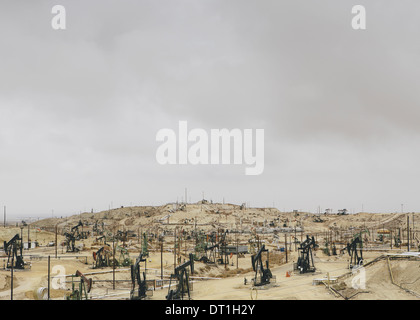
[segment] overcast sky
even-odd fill
[[[100,211],[113,207],[150,204],[157,205],[183,199],[186,187],[189,200],[196,202],[202,198],[235,203],[249,202],[251,206],[274,206],[283,211],[296,209],[316,212],[318,207],[359,211],[384,212],[407,211],[420,211],[420,124],[420,1],[370,1],[229,0],[113,0],[8,1],[1,0],[0,16],[0,206],[7,206],[8,216],[63,216],[91,210]],[[156,133],[163,128],[177,129],[179,120],[187,120],[189,128],[265,129],[265,168],[262,175],[245,176],[245,165],[159,165],[156,160]],[[366,5],[367,30],[352,30],[352,7],[356,4]],[[53,30],[51,7],[61,3],[66,9],[66,30]]]

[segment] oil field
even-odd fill
[[[30,223],[22,222],[0,226],[0,237],[3,244],[0,266],[0,300],[110,300],[314,300],[418,300],[420,296],[420,258],[419,227],[420,213],[348,213],[345,209],[317,214],[297,211],[282,212],[275,208],[252,208],[242,205],[215,203],[203,200],[197,203],[172,203],[160,206],[124,207],[97,212],[88,212],[64,218],[49,218]]]

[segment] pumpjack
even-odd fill
[[[128,231],[124,231],[118,230],[116,235],[115,236],[115,240],[123,242],[123,244],[124,246],[126,241],[127,243],[128,238]]]
[[[300,254],[297,261],[297,268],[301,274],[311,272],[315,272],[316,268],[315,269],[314,263],[312,249],[315,249],[317,246],[314,237],[309,237],[308,234],[306,240],[301,243],[298,249]]]
[[[349,267],[351,268],[356,265],[360,265],[359,266],[363,264],[363,246],[362,233],[365,232],[369,232],[367,231],[362,231],[362,232],[355,234],[351,243],[347,243],[346,249],[351,258]]]
[[[77,270],[75,274],[75,275],[72,276],[72,293],[68,296],[65,298],[68,300],[88,300],[88,296],[87,294],[91,291],[93,282],[92,278],[86,278],[81,272]],[[80,287],[76,288],[74,280],[75,277],[80,277],[79,286]]]
[[[329,256],[333,255],[337,255],[337,251],[334,241],[330,246],[330,243],[329,242],[325,242],[325,246],[323,250],[324,254],[325,254]],[[331,246],[331,250],[330,252],[330,248]]]
[[[229,256],[226,249],[227,243],[226,237],[227,231],[225,231],[220,237],[219,244],[218,242],[219,254],[218,263],[221,264],[225,264],[225,265],[229,264]]]
[[[80,219],[77,225],[72,227],[71,229],[71,233],[77,241],[78,240],[83,239],[85,238],[84,233],[79,231],[79,227],[83,227],[83,224],[81,220]]]
[[[219,247],[219,243],[217,243],[217,237],[215,233],[213,231],[213,233],[206,235],[199,235],[197,236],[196,245],[196,253],[200,255],[200,257],[196,257],[196,260],[208,264],[212,264],[216,263],[216,252]],[[206,239],[208,241],[205,241],[205,237]]]
[[[75,247],[75,242],[76,238],[73,233],[71,233],[65,232],[64,235],[66,238],[65,242],[66,244],[66,252],[78,252],[79,250],[79,249]]]
[[[184,300],[184,295],[187,294],[189,300],[191,299],[190,294],[191,289],[190,288],[188,267],[190,267],[191,273],[194,274],[194,257],[191,252],[189,255],[189,260],[175,268],[174,273],[175,274],[171,274],[169,287],[168,289],[168,293],[166,297],[167,300]],[[177,280],[176,289],[171,289],[172,279]]]
[[[200,261],[205,255],[206,244],[205,239],[206,235],[204,233],[200,232],[195,234],[196,243],[194,251],[194,258],[196,261]]]
[[[146,275],[146,266],[147,260],[144,254],[140,253],[134,265],[131,265],[131,271],[132,289],[130,293],[130,299],[133,300],[137,300],[144,299],[146,296],[147,288]],[[146,263],[144,267],[145,271],[141,273],[140,267],[140,263],[142,262]],[[137,290],[137,294],[135,289],[135,287],[136,289],[136,282],[138,286]]]
[[[217,250],[219,246],[220,245],[216,244],[205,245],[205,255],[202,256],[200,260],[201,261],[208,264],[214,264],[216,261],[216,248]]]
[[[268,256],[268,249],[266,249],[264,243],[260,248],[258,252],[254,255],[251,256],[251,260],[253,269],[255,271],[254,282],[254,286],[260,286],[265,285],[270,283],[270,280],[273,276],[269,268],[268,263],[269,265],[268,258],[265,262],[266,266],[264,268],[264,264],[262,260],[262,253],[266,251]]]
[[[93,231],[95,235],[102,235],[104,230],[104,222],[99,223],[98,220],[96,221],[95,222],[92,232]]]
[[[359,265],[363,264],[363,257],[362,244],[362,240],[358,237],[351,241],[353,242],[347,244],[347,251],[351,258],[350,264],[350,268],[351,268],[355,265]]]
[[[101,268],[110,266],[111,259],[111,251],[109,247],[107,246],[102,246],[97,252],[93,252],[93,258],[95,262],[94,263],[94,268]]]
[[[79,232],[79,227],[83,226],[83,224],[81,220],[79,220],[79,223],[71,228],[70,232],[65,232],[64,235],[66,238],[65,242],[67,249],[66,247],[66,252],[79,252],[78,248],[76,248],[75,243],[76,240],[84,239],[87,238],[86,233],[82,232]]]
[[[20,269],[24,269],[24,265],[25,265],[22,255],[22,244],[21,239],[17,233],[12,239],[8,241],[9,242],[4,241],[4,250],[8,257],[7,266],[7,268],[11,268],[13,265],[13,268]],[[19,255],[18,253],[19,250]]]
[[[132,264],[132,260],[130,259],[128,249],[120,246],[117,246],[115,250],[119,252],[119,257],[117,260],[119,266],[128,266]]]
[[[201,254],[201,257],[196,260],[209,264],[215,264],[217,260],[217,262],[221,264],[225,264],[227,262],[228,258],[225,248],[227,244],[226,241],[226,235],[227,231],[223,233],[219,237],[216,232],[211,232],[213,233],[207,235],[207,241],[205,242],[203,237],[197,238],[196,252]]]

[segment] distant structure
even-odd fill
[[[347,209],[342,209],[338,210],[338,211],[337,215],[347,215],[348,214]]]

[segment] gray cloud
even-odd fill
[[[52,1],[3,1],[0,13],[0,142],[1,168],[0,203],[10,206],[9,214],[47,214],[53,209],[58,214],[68,214],[91,208],[104,209],[112,202],[116,205],[159,203],[180,199],[187,186],[193,201],[199,200],[203,191],[215,201],[251,202],[257,205],[276,205],[281,209],[316,210],[317,206],[360,210],[362,202],[368,210],[398,211],[401,202],[409,210],[417,210],[420,204],[415,193],[418,175],[419,103],[418,83],[420,66],[419,23],[416,13],[420,4],[409,0],[396,3],[378,1],[362,1],[367,10],[367,31],[353,31],[350,26],[352,1],[185,1],[76,1],[62,0],[67,12],[67,31],[53,31],[50,25]],[[244,176],[244,166],[159,166],[155,160],[155,133],[162,128],[177,128],[178,120],[188,120],[190,128],[265,128],[265,170],[263,175],[255,177]]]

